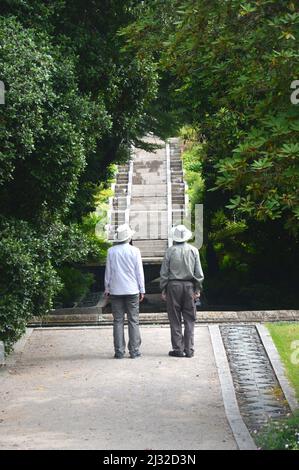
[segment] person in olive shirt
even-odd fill
[[[171,233],[174,244],[167,249],[163,260],[160,272],[160,287],[162,291],[162,299],[167,301],[167,311],[170,324],[171,334],[171,341],[173,350],[168,352],[170,356],[181,357],[193,357],[194,353],[194,326],[196,318],[196,307],[195,303],[200,294],[204,277],[201,265],[198,249],[186,242],[192,237],[192,233],[183,225],[178,225],[172,229]],[[182,316],[184,320],[184,335],[182,329]]]

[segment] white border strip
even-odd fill
[[[172,227],[172,203],[171,182],[171,178],[170,157],[170,146],[169,142],[166,142],[166,165],[167,187],[167,226],[168,232],[168,246],[169,248],[172,244],[172,239],[170,236],[170,231]]]
[[[298,411],[299,405],[293,388],[290,384],[286,376],[284,367],[280,359],[279,354],[269,331],[265,325],[257,324],[256,328],[274,371],[283,392],[288,402],[292,412]]]
[[[115,196],[115,189],[116,183],[114,182],[112,183],[111,184],[111,190],[113,191],[113,195],[109,197],[108,202],[107,220],[106,229],[106,239],[109,240],[110,231],[111,231],[112,220],[113,204],[113,200]],[[117,173],[116,171],[115,177],[117,177]]]
[[[219,327],[218,325],[209,325],[209,329],[217,368],[218,372],[226,415],[235,439],[240,450],[256,450],[257,448],[241,416],[236,396],[229,365],[222,339]]]
[[[127,201],[125,215],[125,223],[129,224],[130,220],[130,209],[131,201],[132,189],[133,169],[133,159],[135,155],[135,150],[131,147],[131,152],[129,164],[128,175],[127,194]]]

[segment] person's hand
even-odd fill
[[[166,301],[167,297],[165,292],[162,292],[161,297],[163,301]]]
[[[145,297],[144,293],[140,293],[139,300],[141,303],[144,299],[144,295]]]
[[[199,298],[200,298],[200,292],[195,292],[193,295],[193,299],[196,300]]]
[[[111,293],[107,290],[106,289],[104,293],[105,297],[108,297],[110,294]]]

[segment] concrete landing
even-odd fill
[[[0,449],[179,449],[236,449],[237,446],[226,418],[209,332],[207,326],[197,326],[195,335],[196,353],[195,358],[172,358],[167,355],[170,345],[169,327],[149,327],[143,326],[141,330],[143,342],[142,347],[143,358],[133,360],[127,358],[120,360],[113,359],[112,328],[34,330],[24,349],[23,353],[15,365],[0,371],[1,406],[0,411]]]

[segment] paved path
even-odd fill
[[[169,346],[169,329],[164,327],[142,327],[143,357],[135,360],[128,359],[116,360],[112,358],[112,328],[85,329],[35,330],[26,344],[23,354],[16,365],[0,372],[0,449],[184,449],[237,449],[236,444],[226,418],[208,328],[199,325],[196,329],[196,355],[193,359],[167,357]]]

